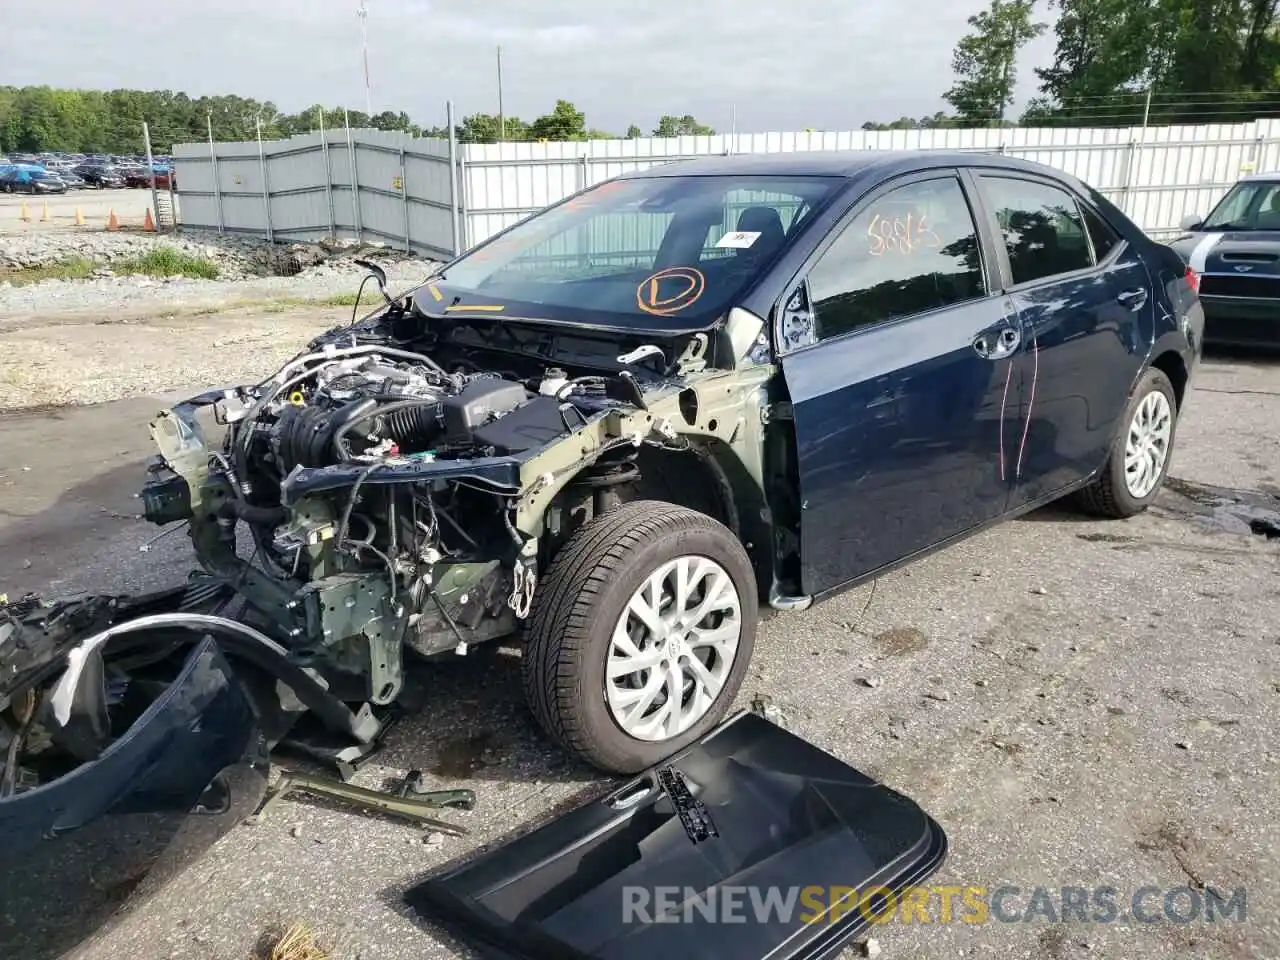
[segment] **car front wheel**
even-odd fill
[[[1098,478],[1080,493],[1079,500],[1086,511],[1101,516],[1120,519],[1133,516],[1146,510],[1155,499],[1165,480],[1174,447],[1177,422],[1177,398],[1171,382],[1161,370],[1152,368],[1145,372],[1132,393],[1123,415],[1119,420],[1109,459]]]
[[[659,501],[632,501],[585,524],[559,552],[536,593],[524,651],[523,674],[526,697],[540,726],[564,747],[605,772],[631,774],[657,763],[703,737],[722,719],[741,686],[753,649],[759,616],[756,578],[746,550],[730,530],[705,514]]]

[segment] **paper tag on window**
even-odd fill
[[[750,248],[760,236],[760,232],[734,231],[725,234],[717,243],[716,247],[744,249]]]

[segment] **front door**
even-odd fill
[[[1094,210],[1057,185],[1042,180],[985,174],[978,179],[987,208],[992,211],[1005,246],[1010,295],[1021,323],[1024,350],[1017,362],[1014,376],[1021,386],[1021,404],[1011,509],[1043,499],[1090,475],[1104,464],[1129,392],[1154,335],[1154,298],[1147,268],[1135,250],[1123,242]]]
[[[912,180],[874,195],[839,226],[778,319],[782,366],[794,416],[801,501],[802,587],[807,594],[822,593],[964,532],[1004,512],[1008,497],[1007,451],[1019,401],[1011,370],[1020,350],[1020,332],[1005,299],[994,295],[973,214],[959,178],[950,174]]]

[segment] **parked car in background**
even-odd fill
[[[124,179],[115,167],[95,164],[86,164],[76,168],[74,172],[85,180],[86,186],[98,188],[121,188],[125,186]]]
[[[85,189],[88,185],[84,178],[75,173],[73,169],[68,168],[66,169],[59,169],[55,174],[57,178],[65,183],[69,189]]]
[[[1200,276],[1200,295],[1206,318],[1206,342],[1225,345],[1280,347],[1280,173],[1246,177],[1233,187],[1207,217],[1189,216],[1182,225],[1189,233],[1171,243]]]
[[[129,165],[122,165],[119,169],[127,187],[132,188],[150,188],[152,175],[150,169],[143,165],[131,164]]]
[[[68,189],[66,184],[44,168],[25,164],[19,164],[8,168],[5,173],[0,174],[0,189],[8,193],[53,194],[65,193]]]
[[[157,167],[155,177],[155,185],[157,189],[168,190],[172,187],[176,190],[176,178],[172,169],[167,167],[162,169]]]

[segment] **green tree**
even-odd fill
[[[1245,4],[1245,20],[1246,24],[1240,66],[1240,81],[1251,90],[1274,90],[1280,80],[1280,28],[1276,25],[1280,17],[1280,0],[1249,0]]]
[[[960,40],[953,55],[952,67],[957,76],[956,84],[943,96],[956,110],[960,119],[969,125],[1004,120],[1006,109],[1013,103],[1017,55],[1027,43],[1045,30],[1045,24],[1033,21],[1033,0],[990,0],[989,8],[967,19],[974,31]]]
[[[552,113],[536,118],[530,126],[529,134],[532,139],[543,139],[555,141],[585,140],[586,134],[585,114],[577,109],[571,102],[562,99],[557,101]]]
[[[628,128],[625,135],[625,139],[638,139],[644,136],[640,127],[632,123]]]
[[[665,115],[661,116],[657,126],[653,132],[654,137],[673,137],[687,135],[712,135],[716,132],[709,126],[701,124],[691,114],[680,117]]]
[[[530,138],[529,125],[517,117],[509,116],[500,119],[497,115],[478,113],[463,118],[458,136],[459,142],[478,143],[494,143],[501,139],[511,141],[526,140]],[[443,130],[443,135],[447,137],[447,130]],[[500,129],[504,130],[500,137]]]
[[[1147,90],[1152,91],[1149,113],[1152,123],[1234,121],[1279,113],[1267,93],[1276,89],[1280,64],[1280,38],[1277,34],[1278,0],[1053,0],[1061,12],[1055,25],[1056,45],[1053,65],[1037,70],[1043,99],[1031,105],[1023,121],[1111,125],[1138,124],[1148,113]]]
[[[907,130],[920,129],[937,129],[955,126],[957,122],[955,118],[949,116],[942,112],[938,112],[933,115],[916,119],[904,116],[897,120],[889,123],[867,122],[862,125],[862,130],[867,131]]]

